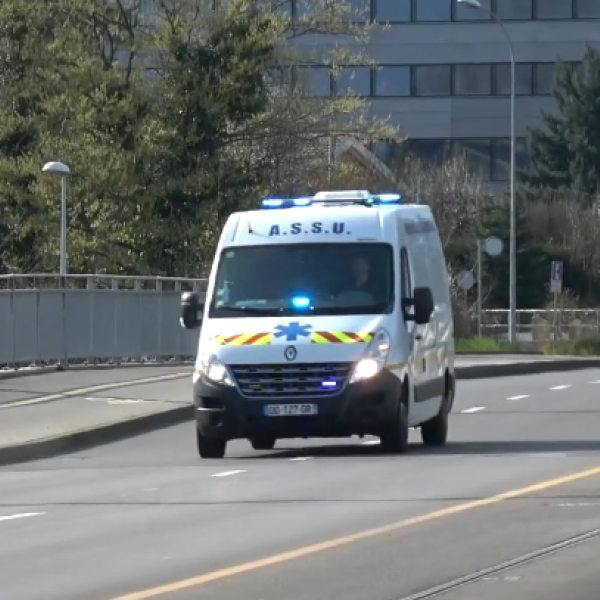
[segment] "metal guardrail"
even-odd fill
[[[64,277],[48,274],[18,275],[0,276],[0,369],[10,369],[57,364],[88,364],[162,362],[193,359],[196,353],[198,333],[186,331],[179,324],[181,291],[205,292],[207,283],[205,279],[83,275],[71,275]]]
[[[542,345],[554,341],[565,341],[574,342],[600,339],[600,309],[524,309],[517,311],[517,341],[521,343],[529,343],[533,345]],[[482,310],[482,335],[504,340],[508,338],[508,310],[498,309]]]
[[[98,275],[71,275],[64,277],[54,274],[16,274],[0,276],[0,370],[59,364],[90,364],[161,363],[177,360],[193,360],[196,352],[198,332],[184,330],[179,323],[181,291],[195,291],[201,294],[206,291],[207,279]],[[558,310],[517,310],[517,339],[522,343],[543,344],[554,339],[575,341],[600,338],[600,309],[588,310]],[[508,332],[508,310],[483,310],[482,335],[505,340]]]

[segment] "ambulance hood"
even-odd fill
[[[375,333],[382,328],[385,317],[378,315],[329,316],[314,317],[300,315],[296,317],[262,317],[222,319],[212,319],[203,324],[198,356],[200,361],[203,356],[214,355],[225,364],[272,364],[293,362],[300,363],[329,362],[352,362],[362,359]]]

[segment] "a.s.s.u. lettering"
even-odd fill
[[[333,222],[329,223],[319,222],[302,223],[299,222],[284,226],[277,224],[270,225],[269,236],[294,235],[328,235],[332,234],[334,235],[351,234],[344,222]]]

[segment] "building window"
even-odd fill
[[[533,65],[528,63],[517,63],[515,66],[515,91],[517,95],[532,95],[533,91]],[[494,67],[494,95],[510,95],[511,91],[511,64],[496,64]]]
[[[600,2],[597,0],[576,0],[576,18],[581,19],[591,19],[600,18]]]
[[[287,0],[282,2],[276,7],[277,11],[278,12],[286,16],[291,18],[292,14],[292,0]]]
[[[408,147],[410,152],[425,164],[430,165],[441,164],[448,159],[451,149],[451,140],[445,139],[416,139],[414,140],[408,140]]]
[[[422,22],[445,22],[451,20],[452,6],[452,0],[414,0],[414,11],[415,21]]]
[[[407,22],[411,21],[411,0],[375,0],[374,15],[374,20],[381,22]]]
[[[371,71],[370,67],[365,66],[343,67],[335,80],[336,95],[341,95],[350,93],[354,95],[363,96],[371,96]]]
[[[353,22],[369,22],[371,19],[371,4],[370,0],[344,0],[345,10],[344,19]]]
[[[540,20],[563,19],[571,19],[573,15],[573,11],[572,0],[536,0],[536,7],[535,17]]]
[[[457,3],[455,5],[455,20],[459,21],[476,20],[474,21],[491,20],[491,15],[489,11],[493,11],[492,0],[480,0],[481,7],[488,10],[477,9]]]
[[[533,20],[533,0],[497,0],[497,14],[500,19],[507,20]]]
[[[315,12],[315,3],[310,0],[293,0],[293,16],[295,20],[302,21],[306,21],[312,18]]]
[[[414,68],[414,87],[416,96],[447,96],[451,95],[451,65],[421,65]]]
[[[454,65],[454,80],[453,91],[455,95],[491,95],[491,64],[464,64],[464,65]]]
[[[452,155],[465,156],[469,170],[473,176],[485,181],[493,181],[502,182],[510,180],[510,138],[476,138],[474,139],[423,139],[407,140],[409,151],[428,165],[440,164]],[[529,159],[526,140],[518,137],[515,141],[515,173],[527,167]]]
[[[534,93],[536,95],[551,95],[554,87],[555,67],[555,63],[538,63],[535,68]]]
[[[290,88],[293,80],[292,75],[292,67],[288,66],[279,66],[268,69],[263,78],[266,85],[271,88],[277,89],[286,88]]]
[[[396,151],[396,143],[393,141],[378,141],[370,144],[370,149],[380,160],[389,165],[393,161]]]
[[[326,97],[331,96],[331,76],[329,68],[318,66],[312,67],[301,67],[297,69],[297,76],[296,80],[297,84],[305,90],[308,95],[316,97]]]
[[[411,91],[410,66],[382,66],[375,71],[375,96],[411,96]]]
[[[509,138],[505,139],[492,139],[492,181],[510,181],[510,153],[511,147]],[[515,140],[515,175],[521,170],[526,168],[529,162],[528,155],[527,143],[525,139],[520,138]]]
[[[469,170],[473,176],[483,180],[489,180],[491,175],[491,139],[472,139],[470,140],[455,140],[453,146],[455,152],[465,157]]]

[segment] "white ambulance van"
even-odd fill
[[[222,232],[211,271],[205,300],[190,292],[182,295],[181,325],[189,329],[201,328],[193,387],[198,452],[202,458],[223,458],[229,440],[248,439],[256,450],[271,450],[280,438],[330,438],[373,435],[380,438],[382,451],[397,454],[406,448],[410,428],[420,428],[424,445],[444,445],[447,439],[448,417],[453,405],[455,386],[453,321],[446,264],[438,232],[429,206],[405,204],[400,194],[375,194],[362,190],[320,192],[311,198],[264,199],[260,210],[231,214]]]

